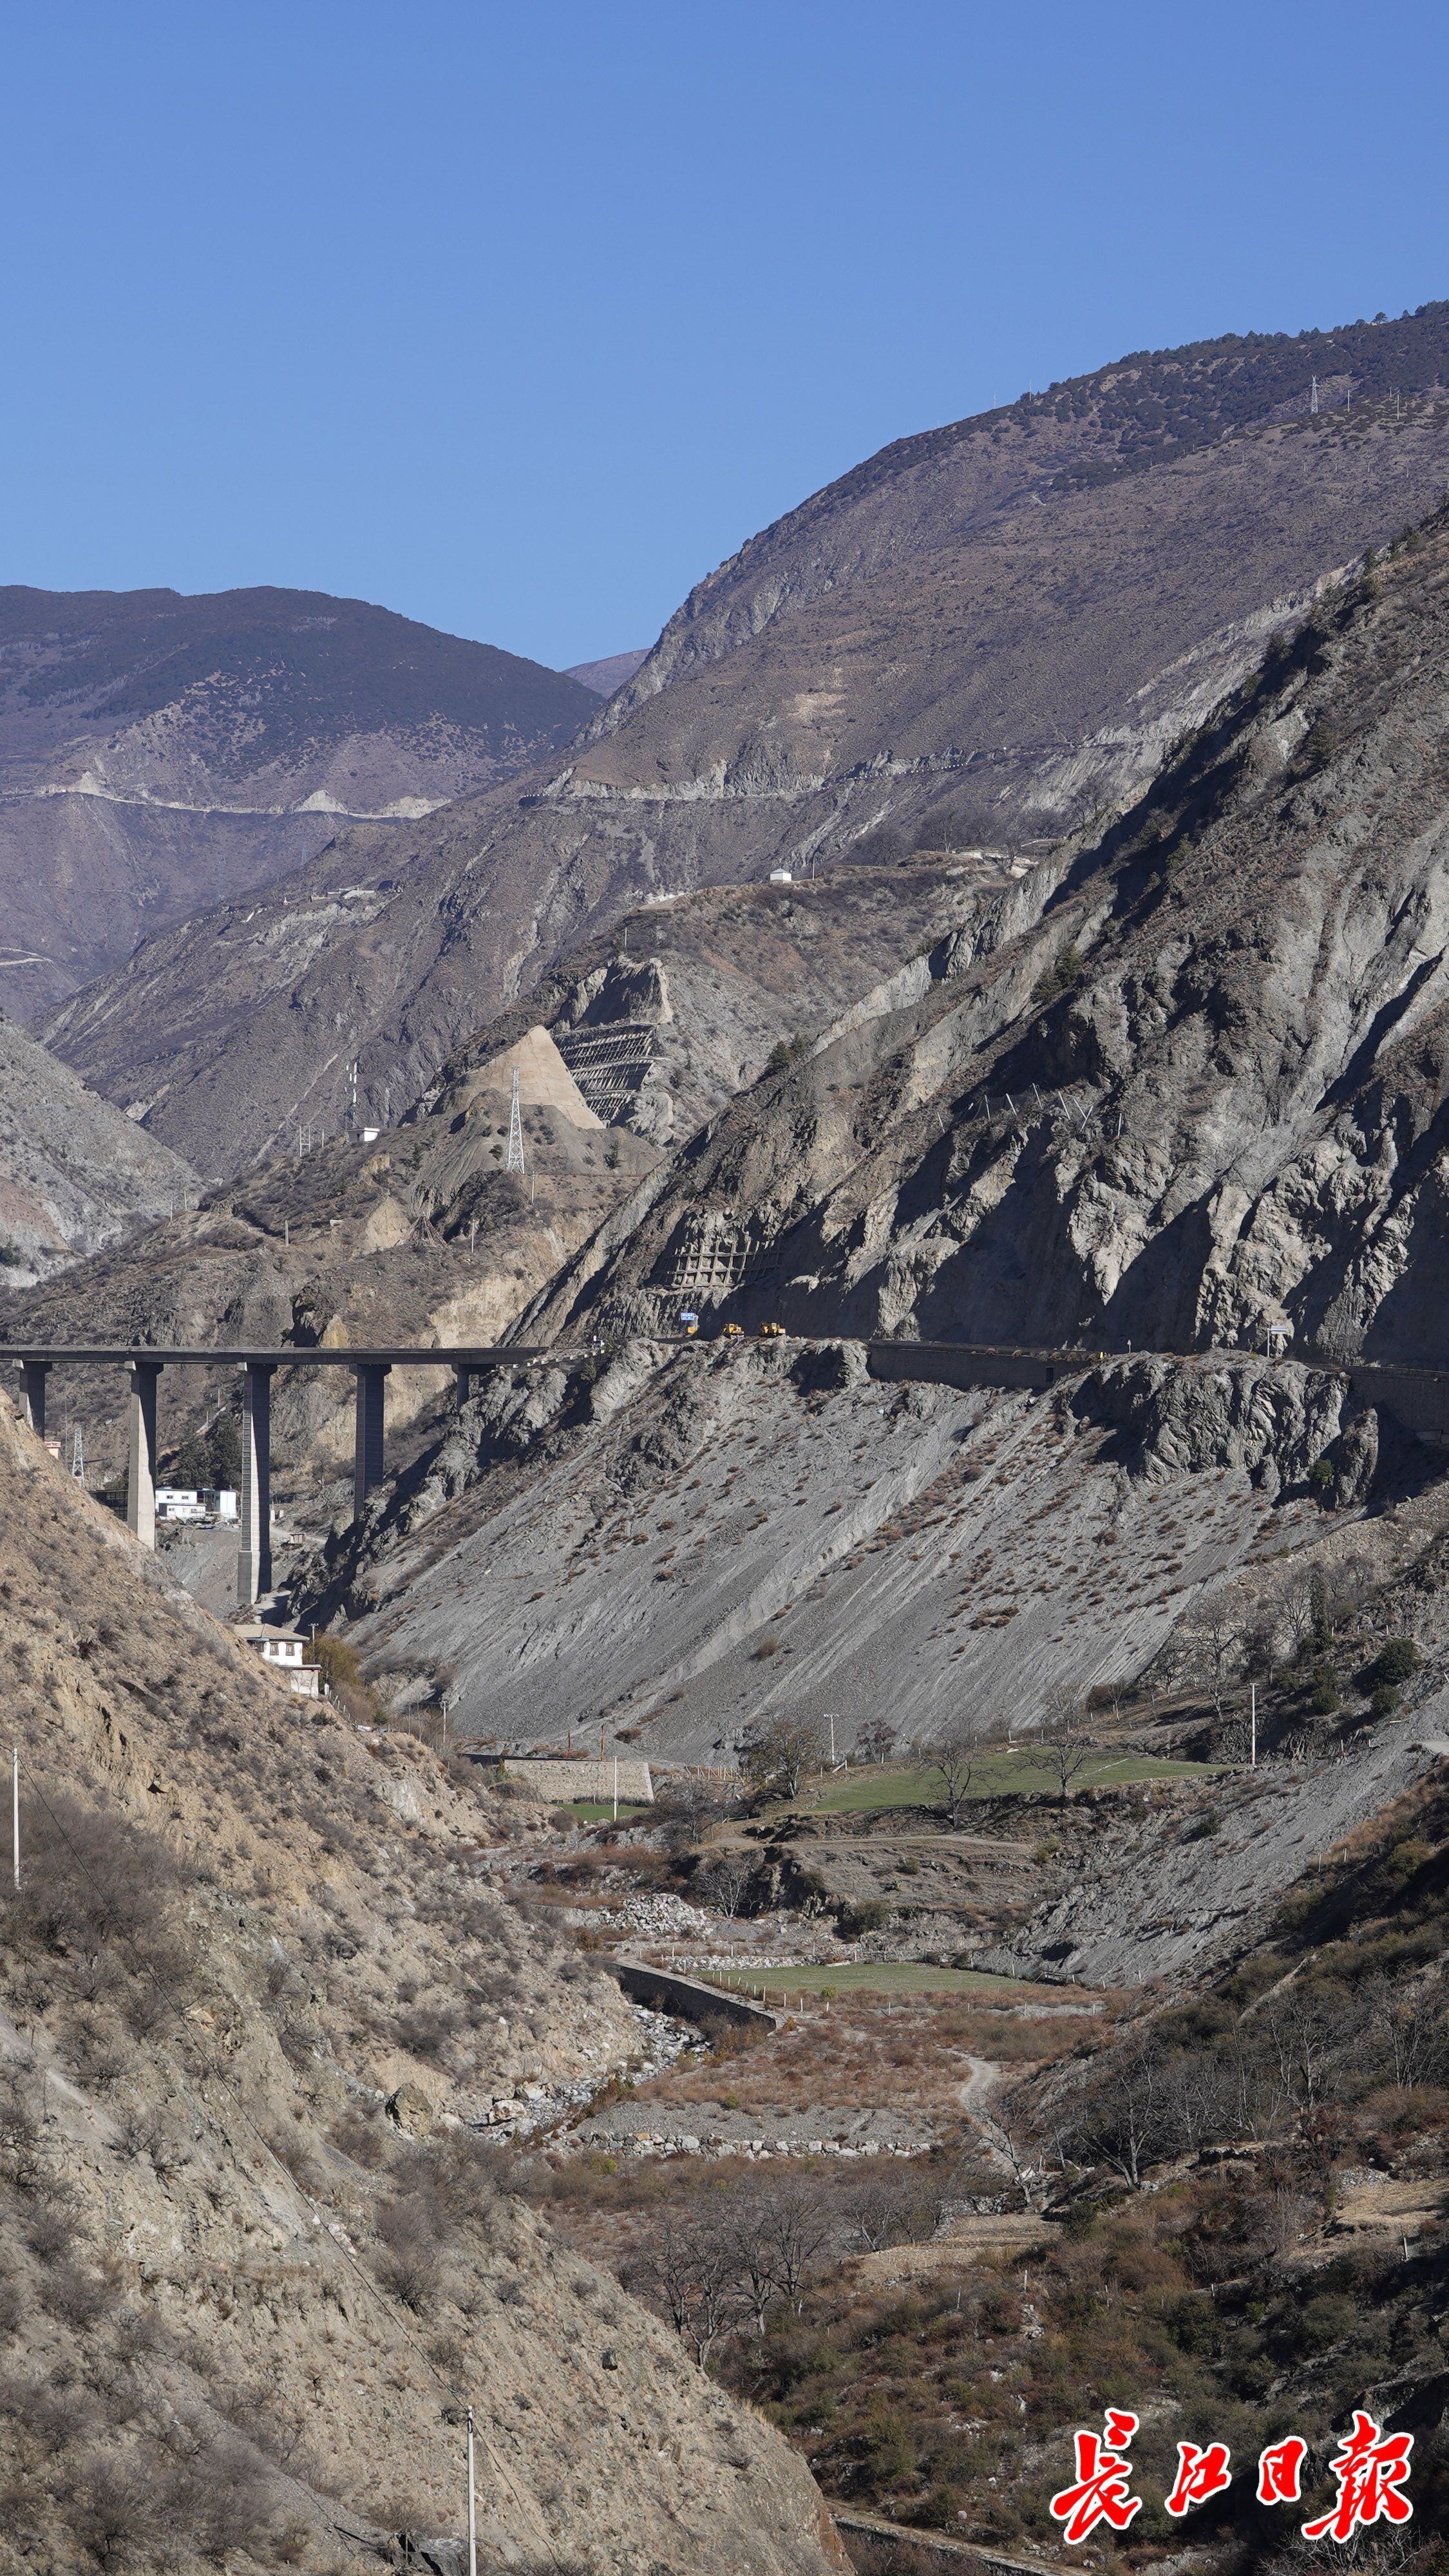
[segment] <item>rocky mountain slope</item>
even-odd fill
[[[602,1118],[662,1144],[679,1143],[761,1073],[773,1055],[796,1048],[842,1017],[878,1017],[929,977],[923,960],[941,939],[999,908],[1004,891],[1035,873],[1036,862],[1006,852],[920,855],[888,866],[845,865],[793,883],[701,889],[643,907],[568,953],[544,979],[449,1058],[422,1100],[433,1116],[447,1115],[481,1066],[532,1026],[548,1029],[586,1098]]]
[[[127,1343],[192,1347],[494,1342],[659,1158],[633,1133],[605,1134],[575,1092],[576,1117],[549,1101],[530,1067],[521,1085],[526,1173],[505,1171],[511,1088],[507,1055],[463,1075],[437,1113],[365,1145],[337,1141],[259,1171],[199,1203],[194,1175],[177,1211],[28,1293],[0,1293],[0,1342]],[[283,1372],[274,1383],[273,1435],[279,1498],[302,1506],[308,1519],[350,1509],[353,1386],[345,1370]],[[92,1483],[122,1471],[125,1452],[125,1389],[115,1368],[65,1369],[52,1382],[53,1429],[82,1432]],[[160,1435],[165,1452],[236,1405],[235,1372],[171,1368],[160,1381]],[[396,1370],[387,1383],[387,1432],[394,1467],[409,1459],[424,1428],[453,1404],[449,1369]],[[147,1134],[96,1102],[135,1152],[173,1161]],[[559,1090],[574,1091],[558,1059]]]
[[[273,588],[190,597],[164,590],[123,593],[52,593],[14,586],[0,590],[0,899],[5,911],[0,1004],[32,1025],[90,977],[120,965],[141,938],[298,866],[353,817],[374,818],[384,847],[397,824],[496,782],[569,739],[598,702],[579,682],[488,646],[451,637],[366,603]]]
[[[119,1113],[111,1102],[86,1088],[73,1072],[15,1026],[0,1019],[0,1295],[50,1277],[87,1255],[196,1203],[201,1188],[196,1175],[180,1157]]]
[[[1425,511],[1449,480],[1449,306],[1430,306],[1402,323],[1141,355],[991,414],[889,449],[764,533],[698,588],[568,761],[376,843],[355,831],[257,902],[161,936],[52,1023],[59,1051],[210,1172],[239,1169],[299,1116],[332,1122],[346,1098],[354,1059],[370,1118],[424,1092],[451,1051],[566,952],[648,893],[761,878],[776,863],[1057,835],[1132,800],[1183,731],[1202,722],[1335,571]],[[1328,408],[1310,411],[1314,374]]]
[[[1434,1457],[1335,1369],[1246,1356],[1267,1334],[1379,1361],[1435,1366],[1443,1175],[1444,847],[1449,520],[1332,602],[1261,668],[1120,825],[1008,883],[921,962],[917,999],[821,1035],[723,1109],[623,1202],[518,1325],[520,1337],[619,1353],[591,1385],[574,1366],[489,1391],[311,1578],[313,1597],[366,1615],[365,1639],[443,1655],[522,1739],[601,1717],[693,1759],[719,1758],[760,1712],[836,1710],[851,1729],[889,1708],[912,1733],[939,1734],[956,1713],[1035,1722],[1054,1691],[1135,1677],[1235,1587],[1234,1633],[1283,1626],[1284,1549],[1397,1550],[1403,1534],[1385,1499],[1436,1484]],[[1043,1396],[950,1385],[900,1342],[1084,1343],[1122,1352]],[[777,1320],[817,1346],[652,1348],[686,1301],[706,1322]],[[895,1336],[871,1357],[838,1334]]]
[[[926,858],[905,864],[843,868],[802,885],[709,889],[642,911],[570,954],[531,996],[495,1020],[444,1066],[420,1113],[367,1146],[338,1139],[263,1165],[188,1210],[30,1294],[0,1294],[0,1340],[226,1342],[497,1339],[658,1163],[657,1148],[686,1135],[781,1053],[842,1016],[880,1014],[929,980],[926,958],[942,938],[990,913],[1033,868],[1028,862]],[[343,1507],[352,1433],[348,1379],[302,1373],[277,1381],[275,1417],[280,1493],[323,1516]],[[57,1427],[82,1429],[89,1466],[102,1478],[123,1464],[124,1404],[114,1371],[69,1371],[55,1385]],[[388,1385],[389,1452],[398,1467],[451,1399],[444,1371],[395,1372]],[[169,1373],[162,1386],[163,1437],[169,1446],[231,1404],[235,1389],[219,1373]],[[527,1173],[523,1182],[500,1169],[506,1150],[510,1065],[521,1062]],[[540,1048],[552,1056],[554,1078],[539,1077]],[[147,1133],[118,1120],[128,1142]]]
[[[1035,1728],[1059,1695],[1126,1686],[1154,1668],[1207,1675],[1217,1603],[1226,1601],[1217,1653],[1236,1669],[1253,1634],[1287,1644],[1310,1571],[1368,1565],[1386,1580],[1434,1538],[1449,1507],[1433,1461],[1411,1445],[1407,1467],[1385,1437],[1382,1464],[1321,1494],[1309,1470],[1377,1429],[1335,1375],[1257,1361],[1119,1361],[1068,1376],[1047,1396],[873,1375],[859,1346],[786,1342],[665,1351],[634,1340],[601,1370],[593,1360],[488,1382],[405,1474],[298,1579],[308,1616],[349,1614],[359,1650],[426,1676],[447,1666],[461,1724],[515,1744],[550,1743],[601,1724],[660,1759],[729,1764],[756,1725],[834,1714],[837,1744],[850,1748],[882,1717],[905,1739],[938,1739],[954,1725]]]
[[[513,2569],[820,2571],[842,2562],[814,2487],[778,2436],[688,2366],[667,2334],[494,2183],[493,2153],[476,2126],[542,2081],[599,2082],[638,2047],[637,2022],[610,1978],[492,1891],[491,1862],[534,1828],[415,1743],[318,1724],[64,1479],[0,1400],[0,1651],[22,1764],[22,1886],[0,1902],[0,2413],[5,2419],[0,2565],[65,2575],[102,2564],[327,2571],[423,2563],[452,2576],[466,2565],[461,2408],[477,2409],[483,2563]]]
[[[1449,820],[1449,516],[1441,512],[1391,561],[1330,601],[1262,666],[1118,826],[1043,865],[1013,897],[1019,929],[987,942],[969,930],[940,943],[921,1000],[833,1035],[729,1106],[636,1201],[630,1226],[584,1254],[527,1329],[552,1335],[611,1321],[658,1324],[694,1242],[750,1239],[749,1282],[726,1308],[747,1322],[770,1313],[797,1330],[1186,1348],[1253,1343],[1280,1328],[1336,1352],[1433,1366],[1439,1361],[1448,1011],[1444,914]]]

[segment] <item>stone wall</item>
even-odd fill
[[[616,1767],[612,1757],[604,1761],[515,1758],[499,1765],[500,1775],[544,1802],[612,1801],[616,1787],[619,1799],[634,1804],[655,1802],[650,1766],[640,1759],[620,1757]]]

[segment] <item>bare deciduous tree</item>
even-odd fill
[[[753,1787],[793,1800],[798,1797],[807,1774],[822,1767],[826,1753],[826,1734],[817,1721],[783,1714],[752,1730],[742,1746],[743,1767]]]
[[[1071,2130],[1078,2148],[1096,2161],[1105,2163],[1134,2189],[1140,2189],[1147,2164],[1174,2143],[1162,2051],[1146,2035],[1116,2051],[1106,2069],[1081,2096]]]
[[[737,2300],[737,2261],[728,2230],[716,2224],[683,2224],[667,2219],[637,2273],[641,2286],[654,2292],[681,2341],[689,2348],[701,2369],[727,2324]]]
[[[951,1824],[957,1825],[969,1799],[970,1787],[979,1762],[981,1748],[978,1736],[962,1722],[956,1722],[936,1741],[918,1743],[913,1749],[916,1760],[932,1779],[940,1784],[943,1804]]]
[[[1076,1780],[1096,1750],[1088,1731],[1084,1706],[1077,1694],[1058,1685],[1047,1693],[1040,1735],[1031,1752],[1044,1764],[1057,1785],[1059,1802],[1065,1804]]]
[[[1025,2209],[1034,2209],[1044,2182],[1044,2170],[1024,2132],[1002,2116],[976,2106],[967,2113],[995,2162],[1009,2174],[1014,2188],[1020,2193]]]
[[[848,2193],[838,2207],[848,2242],[857,2243],[867,2251],[877,2251],[916,2235],[921,2208],[918,2194],[893,2176],[871,2175]]]
[[[729,1850],[717,1855],[695,1882],[711,1905],[731,1920],[737,1915],[759,1867],[757,1855],[748,1852]]]
[[[1221,1723],[1226,1682],[1241,1659],[1245,1635],[1250,1627],[1254,1606],[1242,1588],[1232,1585],[1219,1590],[1204,1606],[1192,1632],[1205,1666],[1217,1718]]]
[[[802,2306],[805,2281],[816,2258],[831,2239],[835,2225],[828,2196],[815,2185],[802,2179],[789,2178],[776,2185],[761,2204],[761,2220],[769,2242],[777,2290],[798,2314]]]

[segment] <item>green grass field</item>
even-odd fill
[[[612,1819],[615,1813],[613,1800],[578,1800],[566,1802],[570,1812],[583,1821],[593,1822]],[[617,1811],[619,1820],[632,1820],[651,1811],[644,1803],[633,1803],[620,1798]]]
[[[863,1962],[820,1966],[808,1965],[701,1972],[705,1981],[772,1998],[789,1995],[817,1995],[827,1988],[838,1994],[867,1993],[911,1995],[935,1993],[972,1993],[985,1998],[995,1996],[1019,1998],[1039,1991],[1026,1982],[980,1972],[909,1962]]]
[[[939,1807],[943,1802],[941,1780],[927,1771],[888,1766],[855,1769],[807,1787],[795,1806],[810,1813],[843,1813],[912,1806]],[[1074,1792],[1086,1787],[1179,1778],[1207,1781],[1216,1776],[1217,1766],[1136,1754],[1104,1754],[1085,1765],[1074,1784]],[[1052,1793],[1055,1785],[1044,1763],[1024,1750],[984,1756],[971,1782],[970,1798],[975,1801],[1032,1791]]]

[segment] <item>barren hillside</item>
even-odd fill
[[[567,740],[598,705],[595,694],[569,677],[487,646],[445,635],[364,602],[273,588],[191,597],[172,592],[54,593],[14,586],[0,591],[0,894],[6,927],[0,953],[0,1002],[32,1025],[91,976],[120,965],[141,938],[293,868],[315,854],[343,822],[369,817],[380,849],[401,823],[504,778]]]
[[[61,1053],[210,1173],[237,1171],[300,1118],[336,1124],[355,1058],[371,1120],[424,1093],[446,1057],[565,953],[649,894],[761,879],[774,864],[1057,835],[1132,800],[1185,729],[1201,722],[1337,571],[1438,500],[1449,472],[1445,306],[1400,323],[1138,356],[1003,410],[890,448],[762,534],[692,593],[649,658],[566,760],[378,843],[373,827],[352,833],[257,900],[153,940],[50,1024]],[[1333,407],[1308,412],[1314,372]]]
[[[516,2201],[499,2197],[480,2124],[532,2083],[600,2081],[637,2046],[631,2013],[611,1980],[491,1891],[490,1858],[528,1828],[416,1744],[319,1724],[75,1490],[0,1402],[0,1646],[22,1766],[22,1884],[0,1913],[1,2410],[6,2420],[0,2564],[54,2574],[119,2563],[331,2570],[404,2563],[403,2539],[448,2541],[429,2563],[453,2570],[464,2525],[460,2407],[478,2409],[483,2541],[490,2566],[814,2572],[839,2561],[811,2483],[775,2434],[704,2381],[656,2326]]]
[[[53,1277],[79,1260],[197,1202],[202,1185],[189,1165],[85,1085],[60,1061],[12,1025],[0,1019],[0,1294]]]
[[[1434,1364],[1442,1167],[1444,609],[1449,533],[1442,520],[1267,660],[1224,716],[1105,839],[1044,863],[924,960],[918,1000],[823,1035],[728,1105],[620,1206],[517,1329],[577,1352],[597,1334],[619,1354],[591,1386],[574,1367],[488,1391],[309,1578],[312,1597],[368,1614],[367,1639],[439,1652],[473,1676],[471,1709],[526,1741],[600,1716],[698,1760],[726,1755],[761,1709],[836,1710],[851,1729],[888,1707],[910,1731],[937,1735],[955,1715],[1034,1720],[1051,1688],[1135,1677],[1231,1583],[1271,1600],[1285,1548],[1403,1550],[1390,1501],[1435,1488],[1438,1469],[1377,1394],[1354,1394],[1340,1371],[1263,1356],[1266,1332],[1336,1356]],[[835,1340],[842,1330],[906,1341],[1083,1343],[1118,1352],[1043,1397],[897,1380],[913,1363]],[[774,1319],[814,1345],[722,1347],[721,1325]],[[702,1346],[670,1354],[649,1345],[687,1302],[704,1316]]]
[[[0,1294],[0,1346],[26,1340],[192,1347],[487,1343],[499,1339],[565,1260],[659,1160],[641,1137],[582,1125],[523,1085],[526,1174],[505,1172],[509,1079],[486,1064],[473,1070],[436,1114],[364,1146],[339,1140],[248,1175],[233,1188],[191,1203],[29,1293]],[[326,1521],[333,1509],[350,1510],[353,1387],[345,1370],[282,1373],[275,1385],[274,1452],[280,1495]],[[121,1470],[125,1455],[126,1389],[116,1368],[63,1369],[51,1381],[52,1432],[82,1431],[92,1483]],[[161,1444],[167,1452],[236,1404],[236,1372],[169,1369],[160,1383]],[[452,1372],[428,1367],[396,1372],[387,1384],[387,1422],[393,1466],[412,1455],[413,1426],[452,1405]],[[165,1150],[102,1102],[93,1103],[141,1156],[165,1157]]]
[[[1449,820],[1449,518],[1441,511],[1391,560],[1320,610],[1293,643],[1271,650],[1216,723],[1194,738],[1123,822],[1035,872],[1045,906],[1015,934],[942,941],[919,1001],[821,1040],[800,1061],[769,1075],[702,1131],[607,1251],[588,1251],[528,1326],[530,1334],[663,1319],[676,1270],[697,1240],[750,1241],[747,1284],[716,1309],[749,1323],[769,1314],[802,1331],[1195,1348],[1211,1341],[1250,1347],[1271,1327],[1338,1352],[1434,1365],[1441,1356],[1446,980],[1445,857]]]

